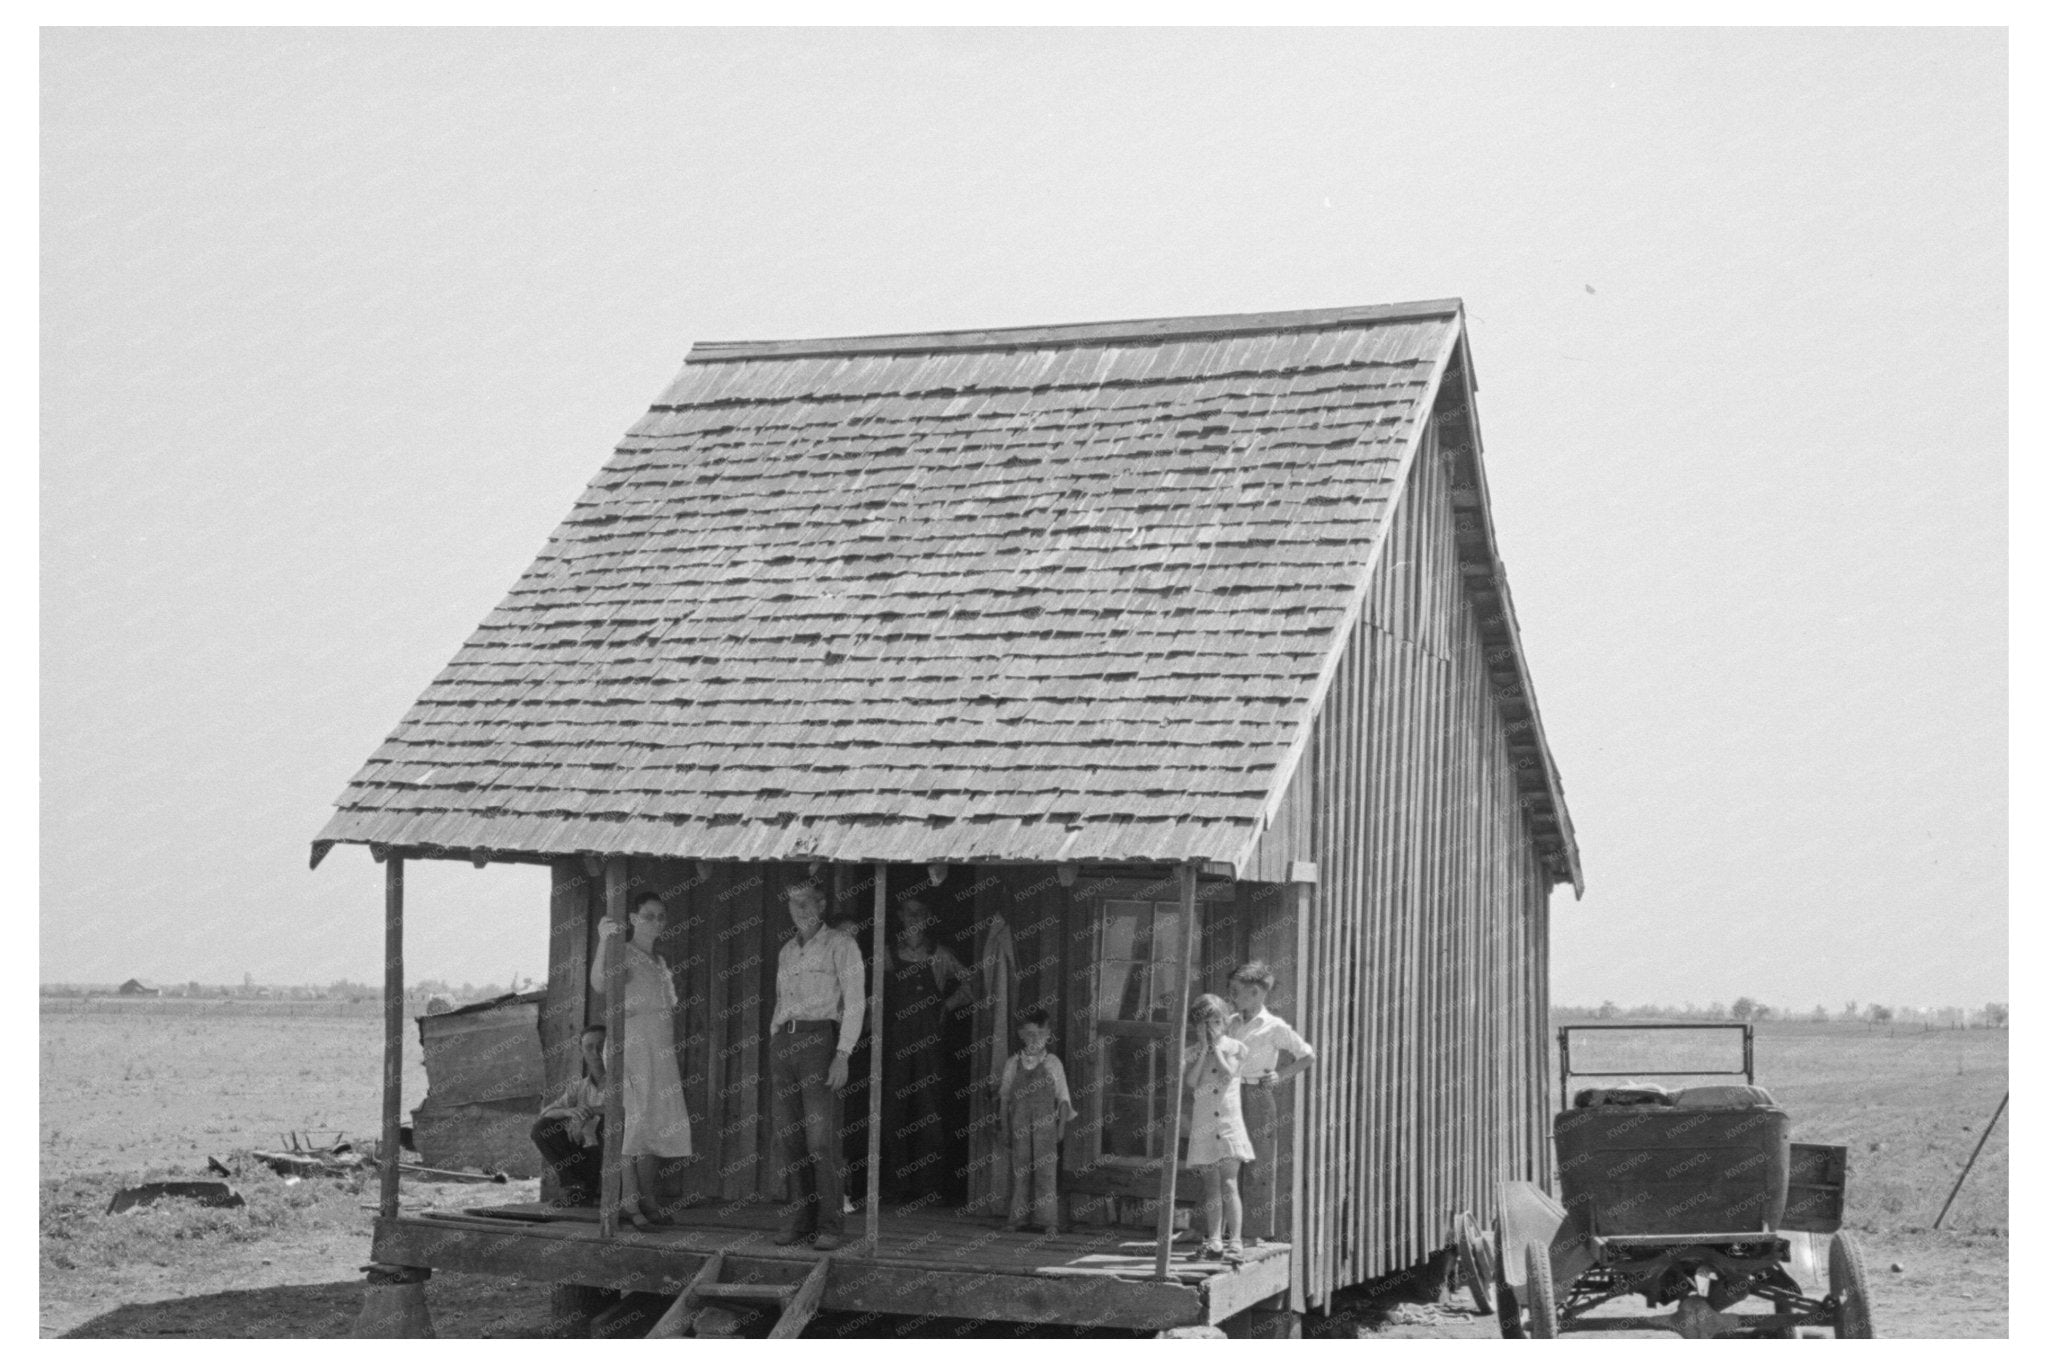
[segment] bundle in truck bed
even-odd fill
[[[1742,1106],[1706,1107],[1651,1105],[1576,1108],[1559,1114],[1554,1122],[1560,1184],[1566,1209],[1587,1211],[1591,1233],[1608,1236],[1718,1234],[1771,1230],[1783,1225],[1790,1167],[1790,1117],[1781,1109],[1745,1098]]]

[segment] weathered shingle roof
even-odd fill
[[[624,439],[538,558],[350,784],[319,840],[532,854],[633,853],[711,858],[1223,860],[1246,857],[1365,574],[1399,471],[1463,332],[1457,303],[846,341],[700,344],[671,388]]]

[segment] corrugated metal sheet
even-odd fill
[[[629,433],[531,567],[349,785],[321,839],[544,854],[603,852],[708,858],[1243,860],[1362,580],[1400,469],[1462,327],[1456,312],[1227,335],[1072,341],[985,349],[698,359]]]

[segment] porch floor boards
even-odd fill
[[[1057,1235],[1003,1231],[1000,1219],[956,1210],[883,1207],[879,1249],[871,1255],[860,1240],[861,1214],[848,1215],[849,1239],[832,1257],[846,1261],[870,1261],[913,1268],[971,1269],[1042,1276],[1104,1276],[1156,1283],[1156,1241],[1144,1230],[1117,1226],[1072,1228]],[[673,1250],[693,1256],[713,1253],[808,1262],[826,1255],[803,1243],[780,1247],[771,1240],[780,1224],[781,1207],[766,1202],[702,1204],[675,1212],[677,1225],[644,1232],[622,1225],[613,1241],[619,1245]],[[518,1203],[405,1215],[403,1222],[418,1219],[445,1226],[463,1225],[550,1239],[601,1242],[596,1210]],[[1200,1241],[1192,1239],[1174,1244],[1169,1281],[1195,1287],[1264,1262],[1289,1256],[1285,1243],[1246,1248],[1245,1267],[1193,1260]]]

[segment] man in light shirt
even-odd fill
[[[553,1103],[544,1108],[529,1133],[546,1166],[555,1172],[559,1192],[555,1202],[560,1207],[595,1207],[599,1204],[605,1086],[604,1049],[606,1030],[601,1024],[585,1027],[579,1040],[583,1069]]]
[[[861,952],[850,934],[825,925],[826,893],[814,882],[792,884],[784,893],[796,934],[782,946],[778,957],[770,1052],[772,1134],[791,1203],[775,1242],[786,1246],[808,1239],[817,1251],[834,1251],[845,1243],[844,1179],[840,1151],[840,1095],[847,1083],[850,1055],[860,1036],[866,1003]]]
[[[1265,1008],[1265,1000],[1274,983],[1274,974],[1263,961],[1253,960],[1236,969],[1230,984],[1232,1002],[1237,1011],[1226,1028],[1227,1035],[1245,1044],[1248,1051],[1242,1067],[1241,1103],[1255,1157],[1243,1167],[1244,1231],[1254,1246],[1276,1237],[1276,1176],[1279,1134],[1279,1086],[1313,1063],[1314,1050],[1288,1023]]]

